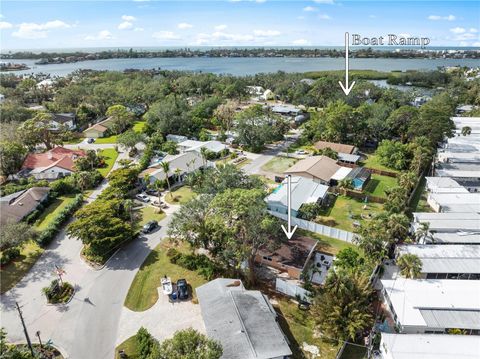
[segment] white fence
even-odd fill
[[[353,243],[354,233],[347,231],[328,226],[323,225],[309,221],[293,217],[292,216],[291,221],[293,226],[297,225],[299,228],[313,232],[323,235],[341,240],[346,242]],[[279,218],[283,220],[287,221],[288,219],[287,215],[272,211],[269,211],[270,214]]]
[[[309,300],[310,292],[299,286],[292,283],[287,282],[287,281],[280,278],[276,278],[276,290],[288,296],[289,296],[302,299],[309,302]]]

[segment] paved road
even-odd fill
[[[81,242],[68,237],[63,231],[53,242],[29,272],[15,288],[1,296],[1,325],[7,329],[9,339],[13,341],[25,341],[19,319],[14,306],[16,300],[21,306],[31,338],[35,340],[34,333],[39,330],[44,341],[52,339],[54,344],[63,349],[69,358],[77,359],[93,358],[97,359],[113,358],[115,345],[118,333],[118,327],[124,301],[130,285],[138,269],[152,249],[157,245],[166,234],[166,227],[171,217],[169,216],[159,223],[163,227],[156,232],[134,241],[124,247],[113,256],[102,270],[96,271],[87,266],[80,258]],[[65,279],[75,285],[77,290],[73,300],[65,306],[48,306],[40,290],[54,278],[53,269],[54,264],[60,265],[66,272]],[[89,298],[89,302],[83,299]]]

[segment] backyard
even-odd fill
[[[366,160],[362,161],[361,165],[368,168],[377,169],[379,170],[397,173],[400,171],[385,166],[379,162],[379,159],[377,155],[373,154],[368,154]]]
[[[368,182],[366,188],[365,186],[364,192],[377,197],[386,198],[385,190],[393,187],[397,185],[397,179],[394,177],[387,176],[375,174],[371,174],[371,178]]]
[[[342,195],[335,196],[331,195],[332,202],[329,207],[324,209],[315,221],[322,224],[350,231],[354,230],[354,222],[362,223],[365,220],[382,210],[382,204],[370,202],[365,203],[364,200],[349,197]]]
[[[124,304],[128,308],[134,311],[145,311],[154,305],[158,299],[158,293],[157,289],[160,285],[161,278],[165,275],[169,276],[174,281],[184,277],[190,285],[193,293],[195,288],[207,282],[204,278],[196,272],[188,270],[178,265],[171,263],[166,253],[170,246],[167,241],[158,245],[148,256],[136,275],[131,285]],[[187,247],[176,247],[176,249],[183,252],[188,252]]]
[[[270,172],[278,174],[281,174],[286,170],[295,164],[298,160],[299,159],[281,156],[278,156],[273,158],[261,167],[262,170],[266,172]]]
[[[342,240],[336,239],[305,230],[301,229],[297,229],[296,233],[299,235],[316,239],[318,242],[316,249],[319,251],[336,255],[340,251],[346,248],[350,247],[355,248],[355,245]]]
[[[118,152],[113,148],[111,148],[101,149],[100,154],[103,157],[107,166],[102,168],[98,169],[102,176],[106,177],[112,168],[118,156]]]
[[[38,258],[44,251],[35,241],[30,241],[23,244],[19,257],[18,257],[10,263],[1,268],[0,277],[0,293],[2,294],[15,286],[28,272],[35,263]]]
[[[175,205],[179,205],[183,204],[187,202],[195,196],[195,194],[189,186],[182,186],[171,191],[173,192],[165,194],[165,199],[167,203]]]
[[[76,196],[77,195],[73,194],[62,196],[57,198],[44,210],[35,223],[34,228],[41,231],[47,228],[53,219],[55,219],[58,214],[68,205],[73,202]]]

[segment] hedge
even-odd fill
[[[66,206],[62,211],[58,213],[56,217],[54,218],[46,229],[42,231],[36,240],[42,246],[44,246],[51,242],[55,236],[59,231],[64,223],[70,218],[76,210],[80,208],[83,202],[83,194],[78,194],[73,201],[73,202]]]

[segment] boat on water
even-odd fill
[[[161,279],[161,283],[163,292],[165,295],[171,295],[173,290],[173,288],[172,283],[170,278],[165,276],[165,277]]]

